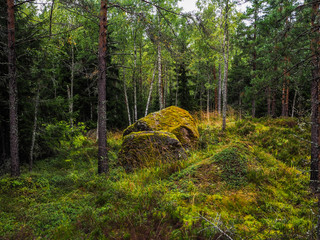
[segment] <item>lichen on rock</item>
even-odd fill
[[[121,149],[119,153],[119,163],[128,171],[138,168],[152,166],[156,166],[164,163],[171,162],[184,159],[187,157],[185,150],[179,140],[172,133],[159,131],[143,131],[141,132],[133,132],[129,134],[124,137]]]
[[[175,106],[171,106],[160,111],[152,113],[143,118],[140,119],[135,123],[131,125],[124,131],[123,136],[125,136],[133,132],[148,131],[163,131],[167,132],[172,133],[176,136],[183,146],[183,147],[187,148],[194,147],[198,141],[199,135],[195,121],[188,111]]]

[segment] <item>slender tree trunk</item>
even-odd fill
[[[286,91],[286,87],[285,82],[286,84],[285,78],[283,82],[282,93],[282,100],[281,98],[282,107],[281,116],[284,117],[285,115],[285,107],[286,95],[285,97]]]
[[[161,49],[160,40],[158,43],[158,83],[159,99],[159,107],[161,111],[164,108],[163,103],[163,90],[162,73],[162,66]]]
[[[209,87],[207,90],[207,119],[209,122],[210,118],[210,89]],[[208,82],[210,87],[211,87],[211,80],[209,74],[208,76]]]
[[[287,72],[287,78],[288,76],[286,86],[286,95],[285,110],[285,117],[288,117],[289,115],[289,75]]]
[[[225,23],[224,34],[223,53],[224,59],[224,77],[222,87],[223,102],[222,111],[223,118],[222,127],[222,131],[225,131],[226,127],[226,122],[227,102],[227,87],[228,73],[229,53],[229,41],[228,22],[228,21],[229,1],[230,0],[227,0],[226,3],[225,20],[224,18]]]
[[[49,33],[51,39],[52,31],[52,23],[53,13],[55,0],[52,0],[52,2],[50,12],[50,17],[49,22],[50,20],[49,29]]]
[[[127,112],[129,126],[130,125],[132,124],[131,119],[130,109],[128,100],[127,89],[126,85],[125,72],[125,68],[123,68],[123,85],[124,91],[125,101]],[[123,60],[123,66],[124,64],[124,58]]]
[[[176,79],[177,77],[176,82],[176,91],[175,94],[176,92],[175,97],[175,106],[178,106],[178,95],[179,81],[179,77],[178,62],[176,67],[177,71],[176,69],[177,73]]]
[[[267,116],[270,117],[271,115],[271,92],[270,87],[267,87]]]
[[[164,107],[163,102],[164,104],[163,91],[162,73],[162,65],[161,48],[161,44],[160,40],[161,34],[159,29],[158,35],[158,39],[159,37],[157,44],[158,44],[157,49],[158,47],[158,82],[159,100],[159,107],[161,111]],[[158,12],[159,26],[160,24],[160,16]]]
[[[142,101],[143,85],[142,67],[142,39],[140,39],[139,50],[139,100]]]
[[[240,93],[239,96],[239,118],[241,122],[242,119],[242,93]]]
[[[33,165],[33,161],[34,149],[36,137],[37,128],[38,120],[37,122],[38,113],[38,109],[40,97],[40,91],[39,86],[38,86],[36,98],[35,104],[34,117],[34,121],[32,135],[31,146],[30,150],[29,163],[29,171],[32,171]]]
[[[258,1],[256,0],[254,2],[254,28],[253,45],[253,60],[252,64],[253,72],[253,78],[257,77],[256,76],[256,70],[257,58],[256,45],[257,31],[257,27],[258,9]],[[252,118],[255,118],[256,112],[256,102],[255,100],[256,96],[255,91],[254,89],[253,91],[252,98],[253,96],[252,103]]]
[[[255,98],[253,98],[252,103],[252,118],[255,118],[256,114],[256,103]]]
[[[220,117],[221,115],[221,103],[222,87],[221,89],[222,85],[222,74],[221,67],[221,63],[219,60],[219,76],[218,91],[218,113]]]
[[[203,107],[202,100],[203,87],[203,83],[201,81],[200,90],[200,100],[199,98],[200,102],[200,110],[202,116]]]
[[[157,70],[157,64],[155,64],[155,67],[153,72],[152,79],[149,91],[148,98],[145,111],[145,116],[147,116],[150,102],[151,101],[152,91],[155,78],[156,68]]]
[[[310,182],[312,190],[315,194],[319,194],[319,182],[320,178],[319,173],[319,162],[320,164],[319,157],[320,157],[319,150],[319,140],[320,142],[319,129],[320,131],[319,124],[320,119],[319,112],[320,105],[319,103],[320,73],[319,74],[320,68],[320,50],[318,45],[320,38],[320,34],[318,28],[317,19],[318,15],[319,3],[315,2],[312,5],[312,28],[311,49],[313,54],[312,63],[312,75],[311,98],[311,105],[312,109],[311,122],[312,122],[311,129],[311,163]]]
[[[214,103],[213,107],[216,114],[217,113],[218,107],[218,89],[219,88],[215,87],[214,96]],[[216,69],[214,64],[213,67],[213,82],[215,83],[217,79],[216,76]]]
[[[71,54],[72,52],[71,72],[70,90],[69,99],[69,107],[70,121],[70,125],[73,130],[73,106],[74,88],[74,74],[75,70],[74,53],[74,45],[71,41]]]
[[[294,117],[295,107],[297,94],[297,90],[295,90],[294,99],[293,98],[292,108],[291,117],[293,118]]]
[[[19,150],[18,127],[18,93],[16,77],[16,65],[15,42],[15,19],[14,4],[14,0],[7,0],[8,22],[8,58],[9,88],[9,106],[10,112],[9,110],[10,120],[10,143],[11,165],[11,176],[20,176]]]
[[[99,31],[99,41],[98,58],[99,68],[98,91],[98,173],[108,173],[108,158],[106,145],[107,141],[106,130],[106,60],[107,40],[106,36],[107,26],[107,0],[101,0],[100,18]]]
[[[272,93],[272,99],[271,112],[271,116],[274,117],[275,117],[276,113],[276,95],[275,90],[272,90],[271,95]]]
[[[163,88],[163,107],[166,108],[167,104],[167,93],[168,93],[167,89],[168,85],[167,87],[168,81],[167,68],[167,64],[165,61],[163,75],[164,75],[163,78],[164,81],[163,82],[164,87]]]
[[[137,57],[136,40],[136,34],[137,33],[133,32],[134,38],[134,63],[133,76],[134,92],[134,122],[136,122],[138,118],[137,107],[137,79],[136,75],[137,61]]]

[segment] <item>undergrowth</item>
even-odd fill
[[[160,166],[144,168],[128,174],[117,162],[117,154],[121,145],[121,132],[108,133],[108,142],[110,165],[110,172],[106,175],[97,176],[97,147],[95,141],[78,132],[76,136],[62,135],[60,140],[55,138],[53,143],[46,143],[56,155],[51,158],[37,161],[31,173],[24,169],[20,178],[0,177],[0,239],[35,239],[39,238],[52,239],[219,239],[258,239],[312,239],[315,234],[315,200],[309,192],[309,145],[304,143],[310,138],[310,128],[298,119],[256,119],[237,121],[228,118],[227,132],[221,133],[220,119],[212,118],[199,123],[200,136],[198,150],[191,151],[187,160],[164,164]]]

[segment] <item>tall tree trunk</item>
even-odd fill
[[[257,31],[257,27],[258,9],[258,1],[256,0],[254,2],[254,28],[253,45],[253,60],[252,64],[253,76],[254,79],[256,76],[256,66],[257,58],[256,45]],[[255,118],[256,112],[256,103],[255,99],[256,97],[255,90],[253,90],[252,99],[252,118]]]
[[[270,117],[271,115],[271,91],[270,87],[267,87],[267,116]]]
[[[136,74],[137,62],[137,56],[136,39],[136,34],[137,33],[133,32],[134,38],[134,62],[133,77],[134,93],[134,122],[136,122],[138,118],[137,103],[137,78]]]
[[[221,115],[221,103],[222,87],[222,74],[221,67],[221,63],[219,60],[219,76],[218,91],[218,113],[220,117]]]
[[[241,122],[242,119],[242,93],[243,95],[242,91],[239,95],[239,118]]]
[[[125,72],[125,68],[123,68],[123,83],[124,93],[125,101],[127,112],[128,120],[128,124],[130,125],[132,124],[131,119],[130,109],[128,100],[127,89],[126,85]],[[123,60],[123,67],[124,65],[124,58]]]
[[[320,117],[319,114],[319,108],[320,106],[319,101],[320,75],[319,70],[320,72],[320,50],[318,45],[320,38],[320,33],[319,33],[317,20],[318,16],[319,3],[315,2],[312,5],[312,28],[311,49],[313,54],[312,63],[312,76],[311,97],[311,101],[312,111],[311,120],[312,124],[311,129],[311,167],[310,180],[311,186],[313,191],[317,194],[319,193],[319,182],[320,178],[319,173],[319,162],[320,164],[319,157],[320,157],[319,152],[319,129],[320,131],[319,124]]]
[[[107,0],[101,0],[100,18],[99,31],[99,39],[98,60],[99,68],[98,91],[98,173],[104,173],[108,172],[108,158],[106,145],[107,141],[106,130],[106,58],[107,40],[106,36],[107,26]]]
[[[276,94],[274,88],[271,93],[272,97],[271,112],[271,116],[274,117],[275,117],[276,113]]]
[[[159,100],[159,107],[161,111],[164,108],[163,103],[163,90],[162,73],[162,67],[161,48],[160,41],[158,41],[158,84]]]
[[[35,102],[34,117],[34,121],[32,135],[31,145],[30,149],[29,164],[29,171],[32,171],[33,165],[34,145],[35,146],[36,135],[38,120],[37,122],[38,116],[38,109],[40,97],[40,87],[38,86],[36,98]]]
[[[8,10],[7,8],[8,18],[8,58],[9,88],[9,97],[10,133],[10,143],[11,165],[11,176],[20,176],[19,150],[18,127],[18,97],[17,93],[18,91],[17,87],[16,74],[16,65],[15,42],[15,19],[14,4],[14,0],[7,0],[7,4]]]
[[[229,37],[228,20],[229,4],[229,0],[227,0],[226,3],[225,17],[224,22],[225,20],[224,35],[223,51],[224,63],[224,77],[222,87],[223,102],[222,111],[223,119],[222,126],[222,130],[223,132],[226,128],[226,122],[227,102],[227,86],[228,74],[229,54]]]
[[[200,102],[200,106],[201,118],[202,116],[202,112],[203,108],[202,99],[203,88],[203,84],[201,81],[200,88],[200,100],[199,98]]]
[[[75,70],[74,55],[74,45],[72,41],[71,43],[71,49],[72,57],[71,55],[72,60],[71,65],[71,74],[70,87],[70,91],[68,91],[69,103],[69,107],[70,121],[70,125],[73,130],[73,107],[74,89],[74,74]]]
[[[145,111],[145,116],[147,116],[150,102],[151,101],[152,91],[155,78],[156,68],[157,70],[157,64],[155,64],[154,70],[153,72],[152,79],[149,91],[148,98]]]
[[[159,107],[161,111],[164,107],[163,87],[162,76],[162,64],[161,47],[161,41],[160,43],[161,33],[159,29],[158,36],[157,46],[158,54],[158,83],[159,101]],[[160,27],[160,15],[158,12],[158,17],[159,25]]]
[[[298,92],[296,88],[293,101],[292,106],[291,117],[293,118],[294,117],[295,107],[296,102],[297,92]]]
[[[211,83],[211,79],[208,73],[208,82],[210,87],[207,89],[207,119],[209,122],[210,118],[210,91]]]
[[[214,107],[213,105],[215,113],[217,113],[218,109],[218,87],[215,87],[214,96]],[[215,83],[217,79],[216,76],[216,68],[214,64],[213,67],[213,82]]]
[[[289,73],[287,73],[287,77],[286,90],[286,94],[285,109],[285,117],[288,117],[289,115]]]
[[[312,62],[312,75],[311,98],[311,106],[312,110],[311,121],[311,151],[310,182],[311,188],[313,192],[318,199],[317,226],[317,239],[320,240],[320,189],[319,184],[320,180],[320,176],[319,172],[320,168],[320,156],[319,152],[320,140],[320,103],[319,105],[320,97],[320,52],[319,43],[320,39],[319,24],[319,2],[315,0],[312,4],[312,8],[311,23],[312,27],[311,44],[311,50],[313,55]]]
[[[255,118],[256,116],[256,102],[254,97],[252,100],[252,118]]]

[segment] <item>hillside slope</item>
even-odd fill
[[[160,167],[142,169],[128,175],[117,163],[117,153],[121,144],[121,133],[109,134],[111,170],[108,176],[97,176],[96,171],[96,146],[94,141],[80,135],[70,144],[61,144],[61,150],[56,157],[37,162],[33,172],[24,172],[20,178],[13,179],[7,176],[0,177],[0,239],[32,239],[40,237],[50,239],[219,239],[311,239],[315,230],[315,201],[312,197],[308,187],[309,177],[309,129],[302,123],[295,119],[268,119],[237,121],[229,119],[226,133],[221,133],[220,120],[212,118],[209,122],[199,122],[200,140],[198,150],[190,152],[188,160],[164,165]]]

